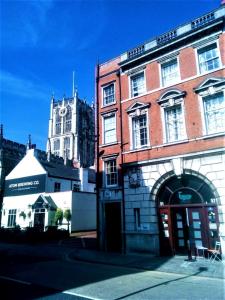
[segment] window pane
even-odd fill
[[[131,89],[132,97],[134,97],[144,93],[145,89],[144,77],[144,73],[140,73],[140,74],[135,75],[131,77]]]
[[[147,145],[148,144],[147,133],[147,126],[146,115],[141,115],[143,116],[135,117],[132,119],[133,139],[133,144],[134,148],[136,148]]]
[[[116,141],[116,119],[114,114],[113,116],[107,117],[104,118],[104,143],[111,143]]]
[[[66,157],[69,158],[70,158],[70,139],[71,138],[67,137],[65,138],[64,139],[64,155],[68,156]]]
[[[60,154],[60,140],[58,139],[56,140],[54,140],[53,147],[53,151],[54,155],[55,155],[59,156]]]
[[[7,226],[10,227],[14,227],[16,224],[16,214],[17,210],[15,209],[9,209],[8,218],[8,222]]]
[[[106,105],[114,102],[115,101],[114,92],[114,84],[110,84],[109,86],[103,88],[103,101],[104,105]]]
[[[67,113],[64,119],[65,119],[64,122],[64,131],[66,132],[70,132],[71,130],[71,123],[72,115],[72,111],[70,106],[67,106]]]
[[[207,134],[217,133],[220,132],[225,131],[225,102],[224,95],[223,93],[219,93],[212,96],[205,97],[203,100],[204,100],[204,111],[205,115],[206,127]]]
[[[111,160],[106,162],[105,163],[105,167],[106,181],[106,185],[108,186],[112,185],[116,185],[117,183],[117,175],[116,160]]]
[[[215,44],[208,46],[203,49],[198,50],[199,62],[200,73],[206,72],[217,68],[220,66],[219,60],[219,56],[217,46],[218,45]]]
[[[183,118],[181,105],[165,110],[166,133],[167,137],[167,142],[177,141],[182,139],[183,137],[184,139],[184,123]]]
[[[162,65],[162,82],[163,86],[171,84],[177,81],[178,79],[178,69],[177,60],[173,60],[168,63]]]
[[[56,109],[55,112],[55,134],[61,134],[61,116],[59,114],[59,109]]]

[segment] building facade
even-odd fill
[[[196,247],[214,248],[216,240],[221,242],[223,256],[225,252],[225,69],[225,38],[224,25],[225,8],[222,4],[218,9],[178,27],[139,46],[107,62],[97,66],[96,73],[96,125],[99,133],[97,144],[97,186],[98,208],[98,235],[101,248],[108,251],[143,252],[165,255],[179,253],[195,252]]]
[[[81,182],[78,168],[72,168],[64,165],[64,160],[56,156],[48,156],[45,152],[34,149],[28,149],[27,154],[5,178],[5,189],[2,208],[2,226],[6,228],[11,228],[18,224],[22,228],[38,226],[39,230],[45,230],[50,226],[55,225],[55,215],[58,208],[64,214],[65,211],[69,211],[71,215],[70,227],[70,231],[91,230],[96,230],[96,196],[94,192],[90,192],[90,185],[95,186],[94,182],[89,182],[88,177],[83,184],[82,192],[80,190]],[[66,220],[62,218],[58,227],[67,229],[68,224]]]
[[[94,108],[89,105],[78,97],[77,91],[72,98],[64,98],[61,100],[56,100],[52,97],[50,111],[49,129],[47,147],[47,151],[53,154],[73,161],[74,166],[88,167],[94,165]]]
[[[4,138],[3,131],[3,125],[1,125],[0,130],[0,208],[1,210],[4,192],[5,177],[8,175],[21,159],[25,156],[26,152],[26,145],[15,142]],[[0,225],[1,223],[1,213],[0,215]]]

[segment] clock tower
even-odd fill
[[[94,164],[94,108],[88,104],[83,100],[79,99],[77,90],[72,98],[64,98],[60,100],[56,100],[53,96],[51,100],[50,111],[49,128],[47,146],[47,152],[63,158],[65,161],[70,160],[74,166],[88,167]]]

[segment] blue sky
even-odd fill
[[[90,104],[94,99],[94,75],[97,61],[103,62],[115,57],[132,48],[152,38],[219,7],[221,0],[75,0],[46,0],[42,1],[30,0],[0,0],[0,106],[0,122],[4,127],[4,137],[20,143],[26,143],[29,134],[31,134],[33,143],[37,144],[37,148],[45,150],[48,132],[49,110],[51,96],[53,92],[56,99],[72,96],[72,75],[75,70],[75,82],[80,98],[85,98]]]

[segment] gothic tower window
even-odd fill
[[[61,134],[61,118],[59,109],[56,109],[55,114],[56,112],[55,119],[55,134]]]
[[[64,140],[64,156],[67,156],[65,157],[70,158],[70,137],[65,137]]]
[[[70,132],[71,130],[71,126],[72,114],[72,110],[70,106],[68,104],[67,108],[67,112],[65,116],[64,123],[64,131],[66,132]]]
[[[59,156],[60,156],[60,139],[55,139],[53,145],[53,151],[54,155]]]

